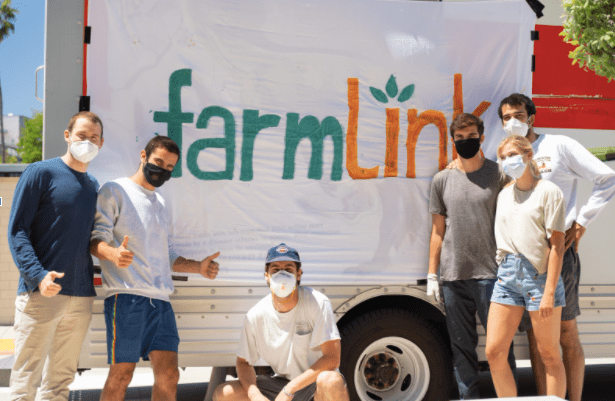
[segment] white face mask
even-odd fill
[[[502,166],[504,173],[515,179],[519,179],[523,174],[526,168],[527,162],[523,162],[523,155],[517,155],[509,157],[502,161]]]
[[[529,130],[529,127],[527,123],[523,123],[515,118],[511,118],[511,119],[507,121],[504,127],[504,131],[510,136],[515,135],[522,136],[526,136]]]
[[[295,275],[285,271],[281,270],[270,276],[270,288],[275,295],[281,298],[287,297],[293,292],[296,287],[297,282]]]
[[[83,163],[88,163],[96,157],[99,151],[99,147],[88,140],[82,141],[76,141],[71,143],[69,149],[70,152],[75,159]]]

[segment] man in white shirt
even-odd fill
[[[270,249],[267,255],[265,270],[265,278],[272,292],[253,307],[247,314],[239,343],[236,367],[239,380],[220,384],[214,394],[214,401],[265,401],[269,400],[282,401],[296,400],[301,401],[348,401],[349,398],[344,379],[338,371],[341,352],[340,338],[330,302],[325,295],[308,287],[299,286],[302,273],[298,251],[283,244]],[[262,358],[273,370],[276,376],[256,375],[254,366]]]
[[[579,291],[580,265],[579,257],[577,252],[580,240],[589,224],[595,219],[615,193],[615,172],[594,156],[584,147],[576,141],[568,137],[559,135],[539,135],[535,133],[533,125],[535,121],[536,107],[530,98],[521,94],[512,94],[501,101],[498,113],[505,131],[510,135],[523,135],[531,142],[534,153],[533,159],[537,162],[542,178],[552,181],[562,190],[566,203],[565,245],[566,249],[561,273],[564,283],[566,295],[566,306],[562,309],[561,335],[560,342],[562,347],[564,364],[566,369],[568,394],[571,401],[581,401],[584,377],[585,361],[575,318],[580,315],[578,291]],[[538,388],[540,394],[545,394],[546,384],[544,368],[537,351],[533,330],[529,329],[528,334],[532,363]],[[586,178],[594,183],[592,194],[587,203],[577,212],[577,178]]]

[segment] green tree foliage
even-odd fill
[[[11,0],[3,0],[0,4],[0,43],[15,30],[14,22],[18,11],[10,7]],[[1,160],[4,164],[6,160],[6,155],[4,139],[3,113],[1,84],[0,87],[0,130]]]
[[[14,23],[18,11],[10,7],[11,3],[11,0],[3,0],[0,6],[0,42],[5,38],[9,36],[15,30]]]
[[[606,77],[609,81],[615,77],[615,0],[564,0],[563,5],[566,18],[562,35],[565,41],[576,46],[576,49],[570,52],[569,57],[573,59],[573,64],[578,62],[580,67],[594,71],[597,75]]]
[[[43,117],[43,113],[36,111],[31,119],[26,120],[20,139],[17,146],[17,151],[21,158],[23,163],[31,163],[42,160],[42,139]]]

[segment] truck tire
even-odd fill
[[[425,320],[403,309],[382,309],[367,313],[356,318],[342,328],[342,345],[340,371],[346,379],[351,401],[375,401],[448,400],[452,379],[451,358],[448,346],[434,326]]]

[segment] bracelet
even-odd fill
[[[293,396],[294,398],[294,394],[288,392],[284,386],[282,390],[284,393],[284,394],[292,398]]]

